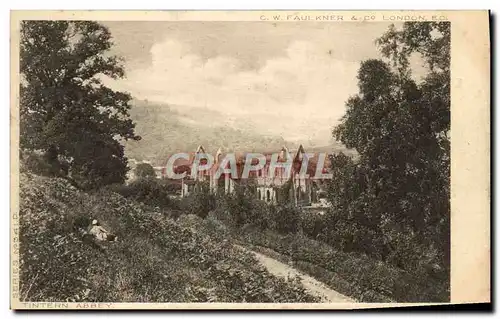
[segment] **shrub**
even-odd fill
[[[64,160],[62,159],[57,159],[50,161],[49,160],[46,155],[40,154],[35,152],[27,151],[21,151],[20,154],[20,168],[22,172],[30,172],[38,175],[47,176],[66,176],[68,173],[69,164]]]
[[[282,234],[292,233],[293,234],[298,232],[300,228],[300,210],[292,204],[288,204],[275,206],[273,210],[274,211],[271,217],[273,220],[273,229]]]
[[[223,222],[232,227],[253,226],[257,227],[261,229],[266,229],[273,226],[272,225],[273,206],[256,198],[256,189],[251,185],[236,185],[233,193],[225,194],[220,194],[217,196],[215,208],[212,214],[216,219]]]
[[[128,185],[124,185],[116,184],[108,187],[108,189],[118,193],[126,198],[140,202],[150,206],[155,206],[163,208],[173,208],[176,206],[174,201],[170,197],[168,189],[158,181],[156,179],[146,178],[141,178],[136,180],[135,180]]]
[[[296,207],[289,203],[281,205],[270,204],[256,198],[255,193],[255,189],[250,185],[235,185],[234,192],[227,194],[222,194],[217,197],[214,213],[214,216],[232,227],[256,227],[261,230],[272,229],[282,233],[295,233],[299,231],[301,222],[300,217],[300,210]]]
[[[134,170],[135,175],[139,178],[156,178],[156,174],[154,168],[150,164],[146,163],[141,163],[137,165]]]
[[[179,205],[181,210],[187,213],[196,215],[202,218],[205,218],[211,210],[212,211],[215,207],[215,203],[216,199],[215,195],[210,190],[209,184],[205,183],[198,183],[193,191],[186,197],[181,200]]]
[[[324,235],[327,230],[327,224],[326,226],[327,220],[324,214],[322,215],[315,212],[306,212],[304,211],[300,217],[301,224],[301,228],[304,234],[313,239],[324,239]]]

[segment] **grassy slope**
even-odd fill
[[[151,208],[129,201],[114,193],[87,194],[77,190],[63,180],[22,173],[21,177],[20,204],[21,232],[21,285],[20,290],[22,301],[92,301],[157,302],[305,302],[317,301],[306,294],[300,284],[277,278],[268,273],[250,254],[235,249],[231,242],[213,238],[205,234],[180,225]],[[119,242],[100,245],[83,237],[75,226],[91,217],[100,220],[104,227],[119,235]]]

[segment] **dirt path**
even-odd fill
[[[321,298],[326,303],[356,302],[355,300],[339,293],[329,288],[324,284],[309,276],[300,272],[292,267],[286,264],[267,256],[257,252],[251,251],[238,245],[239,248],[249,251],[254,254],[261,264],[272,274],[279,277],[293,277],[300,276],[303,285],[309,293]]]

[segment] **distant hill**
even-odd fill
[[[174,152],[193,152],[201,143],[207,152],[215,153],[220,146],[227,151],[256,151],[262,149],[279,149],[284,145],[293,148],[299,146],[286,141],[281,136],[264,136],[254,132],[248,127],[248,123],[240,123],[236,120],[225,117],[222,113],[204,108],[178,106],[138,100],[134,100],[130,114],[136,125],[136,133],[143,138],[139,141],[128,141],[125,146],[127,157],[140,160],[145,159],[155,161],[163,161]]]

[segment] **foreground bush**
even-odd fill
[[[20,151],[20,170],[23,172],[32,172],[38,175],[47,176],[58,176],[60,177],[68,175],[69,164],[65,161],[60,159],[51,161],[48,154],[43,154],[31,151]]]
[[[252,186],[245,185],[241,186],[236,185],[233,193],[227,194],[219,194],[216,199],[216,203],[213,214],[216,218],[232,227],[256,227],[262,230],[271,229],[283,234],[290,233],[297,233],[300,229],[300,210],[292,204],[288,203],[279,204],[267,203],[256,198],[256,189]]]
[[[318,300],[306,293],[300,284],[271,276],[250,254],[235,248],[231,242],[213,238],[203,233],[180,225],[168,218],[157,209],[128,200],[114,192],[102,190],[98,193],[89,194],[78,191],[62,179],[55,179],[21,173],[20,206],[20,292],[22,301],[157,302],[313,302]],[[115,243],[97,243],[82,236],[79,230],[91,218],[96,218],[108,229],[118,235],[119,241]]]

